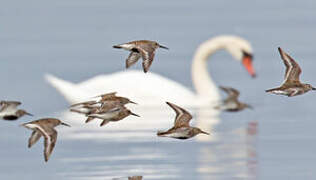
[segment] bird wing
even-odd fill
[[[143,69],[145,73],[148,72],[149,69],[153,61],[155,54],[155,48],[150,46],[144,45],[139,45],[137,48],[137,49],[140,53],[142,57],[143,61],[142,66],[143,64]]]
[[[109,111],[109,110],[114,108],[117,107],[122,106],[119,100],[109,100],[111,101],[107,101],[103,102],[100,108],[102,111]]]
[[[42,132],[44,136],[44,157],[46,162],[47,162],[55,146],[57,138],[57,131],[52,128],[45,128],[45,130],[46,131]]]
[[[97,96],[91,97],[94,98],[99,97],[103,98],[114,97],[116,96],[117,92],[113,92],[109,93],[103,94]]]
[[[299,77],[301,73],[301,69],[299,65],[295,62],[295,60],[286,53],[279,47],[278,49],[282,59],[286,67],[286,70],[284,79],[284,83],[287,82],[291,82],[291,83],[295,82],[299,82]]]
[[[22,102],[14,101],[1,101],[1,103],[0,103],[2,106],[0,111],[4,111],[5,109],[5,111],[16,110],[16,107],[20,105],[21,103]]]
[[[189,127],[189,123],[192,118],[191,114],[184,109],[176,105],[169,102],[165,102],[176,112],[175,122],[174,120],[174,126],[175,128],[180,127],[184,127],[182,126]]]
[[[77,103],[70,106],[71,107],[73,107],[82,105],[86,106],[84,105],[90,105],[97,104],[97,102],[95,101],[87,101],[85,102]]]
[[[40,131],[36,130],[34,130],[31,135],[28,141],[28,148],[30,148],[39,140],[42,135]]]
[[[112,113],[120,111],[123,109],[120,105],[119,107],[115,107],[106,109],[102,109],[100,113]]]
[[[48,119],[43,119],[41,120],[33,121],[32,123],[33,127],[35,127],[39,132],[40,130],[41,135],[44,136],[44,158],[46,162],[47,162],[54,148],[57,138],[57,132],[53,127],[49,126],[44,126],[40,124],[37,123]],[[26,124],[28,124],[27,122]]]
[[[229,97],[227,98],[236,98],[237,99],[239,95],[240,94],[238,90],[235,89],[230,87],[226,87],[220,86],[220,90],[221,89],[226,93],[227,93]]]
[[[137,62],[141,56],[140,53],[136,52],[131,52],[127,59],[126,60],[126,68],[128,68]]]

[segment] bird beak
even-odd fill
[[[253,56],[249,54],[245,54],[243,57],[242,62],[243,66],[245,67],[248,72],[253,78],[256,77],[256,74],[254,69],[252,63]]]
[[[316,88],[312,87],[312,90],[316,90]]]
[[[71,127],[71,126],[65,123],[61,122],[61,126],[62,125],[66,126]]]
[[[210,134],[201,130],[200,133],[208,135],[210,135]]]
[[[27,112],[24,114],[31,116],[32,116],[34,115]]]
[[[135,116],[140,117],[140,116],[136,114],[131,112],[131,115]]]
[[[129,100],[129,103],[136,104],[138,104],[134,102]]]
[[[119,48],[118,49],[122,48],[121,45],[115,45],[111,47],[115,48]]]
[[[160,45],[159,46],[159,47],[165,49],[169,50],[170,49],[164,46]]]

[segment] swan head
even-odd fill
[[[233,36],[225,36],[223,37],[222,37],[224,42],[223,47],[237,60],[241,62],[251,76],[255,78],[256,74],[252,64],[253,58],[252,49],[250,43],[246,40],[239,37]]]

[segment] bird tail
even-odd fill
[[[85,100],[88,98],[87,93],[81,90],[80,89],[77,85],[67,81],[59,78],[55,76],[50,74],[46,74],[45,77],[46,81],[52,86],[58,90],[65,98],[68,102],[72,104],[75,103]]]

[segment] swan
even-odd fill
[[[207,63],[208,57],[222,48],[232,55],[233,58],[241,62],[251,76],[255,77],[255,72],[252,65],[252,49],[250,43],[246,40],[240,37],[229,35],[222,35],[210,39],[201,44],[197,49],[193,58],[192,65],[192,80],[196,92],[193,91],[177,82],[155,73],[149,72],[146,74],[140,71],[133,70],[129,70],[106,75],[99,75],[88,80],[76,84],[59,78],[50,74],[45,75],[46,80],[64,96],[69,103],[75,103],[86,100],[94,96],[108,92],[118,92],[119,95],[127,97],[143,106],[160,106],[165,101],[175,102],[185,107],[194,107],[209,106],[211,102],[217,102],[221,99],[217,87],[212,80],[207,69]]]

